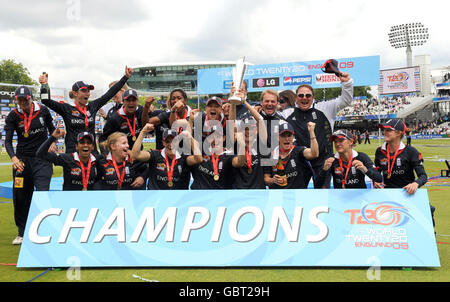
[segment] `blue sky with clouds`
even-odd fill
[[[381,55],[381,69],[401,67],[406,65],[405,49],[393,49],[388,42],[388,35],[391,25],[421,21],[429,29],[430,39],[425,45],[413,48],[413,55],[430,54],[433,68],[449,64],[448,14],[450,6],[447,1],[385,1],[355,1],[347,0],[335,1],[251,0],[245,1],[229,0],[209,1],[203,0],[181,1],[176,0],[156,1],[131,0],[127,1],[111,0],[75,0],[3,1],[0,13],[0,59],[10,58],[24,64],[36,78],[43,71],[49,72],[51,84],[56,87],[69,88],[76,80],[83,80],[93,83],[99,88],[106,88],[108,83],[122,75],[125,65],[138,67],[160,63],[211,61],[233,61],[244,54],[253,64],[292,62],[375,55]]]

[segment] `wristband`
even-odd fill
[[[316,139],[315,135],[314,137],[310,138],[310,140]]]

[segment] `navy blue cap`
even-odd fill
[[[206,107],[207,106],[212,102],[216,102],[219,105],[221,106],[223,102],[221,98],[216,96],[212,96],[214,97],[209,98],[206,103]]]
[[[330,141],[334,141],[337,138],[344,138],[349,140],[353,140],[353,134],[348,130],[344,129],[340,129],[340,130],[335,131],[330,138]]]
[[[280,135],[284,132],[288,131],[292,133],[293,134],[295,133],[294,128],[289,123],[285,122],[284,123],[280,123],[279,128],[279,135]]]
[[[176,131],[172,129],[166,129],[163,134],[163,140],[165,140],[169,137],[176,137],[177,135],[177,131]]]
[[[88,137],[90,138],[92,142],[94,142],[94,138],[92,134],[88,132],[80,132],[77,136],[77,142],[78,142],[83,139],[83,138]]]
[[[20,86],[16,89],[15,94],[16,99],[20,97],[24,97],[28,99],[33,97],[31,89],[26,86]]]
[[[82,81],[79,81],[74,84],[73,83],[72,90],[73,91],[78,91],[80,89],[85,89],[94,90],[94,86],[92,85],[87,84]]]
[[[136,90],[132,89],[130,89],[126,90],[123,94],[123,98],[125,101],[128,97],[133,96],[137,99],[138,99],[138,95]]]
[[[402,131],[400,132],[405,133],[407,128],[404,122],[400,119],[390,119],[392,120],[388,120],[386,123],[380,124],[378,126],[379,128],[384,129],[388,129]]]

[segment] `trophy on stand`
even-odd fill
[[[229,102],[232,104],[239,105],[243,103],[243,101],[240,97],[236,95],[239,91],[244,81],[244,76],[246,69],[247,65],[245,62],[245,57],[244,57],[237,59],[236,66],[233,71],[233,81],[235,89],[233,95],[229,98]]]

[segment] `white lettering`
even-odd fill
[[[30,241],[37,244],[45,244],[50,242],[51,240],[51,236],[46,236],[44,237],[39,235],[38,232],[39,227],[43,220],[49,216],[55,215],[58,216],[61,214],[62,210],[58,208],[52,208],[39,213],[33,221],[30,227],[28,234]]]
[[[274,207],[274,208],[270,225],[268,239],[269,242],[274,242],[276,239],[278,228],[280,222],[288,241],[293,242],[297,242],[298,240],[300,230],[303,207],[296,207],[294,212],[293,225],[291,225],[289,221],[283,208],[281,207]]]
[[[163,216],[159,221],[159,222],[155,229],[155,213],[154,208],[145,208],[143,214],[142,214],[134,232],[131,238],[131,242],[138,242],[145,225],[147,224],[147,241],[152,242],[156,241],[162,231],[163,228],[167,225],[166,235],[165,240],[167,242],[173,242],[174,238],[175,225],[176,221],[177,209],[176,207],[168,207]]]
[[[209,210],[203,207],[190,207],[188,211],[184,227],[182,232],[181,241],[184,242],[188,242],[190,236],[191,230],[195,230],[200,229],[206,225],[209,222],[210,216]],[[195,215],[198,213],[202,215],[200,220],[194,223]]]
[[[69,233],[72,228],[83,228],[84,230],[80,239],[80,243],[86,243],[88,240],[90,234],[98,212],[99,208],[92,208],[87,221],[79,221],[81,222],[74,221],[76,214],[77,216],[78,208],[71,208],[65,222],[59,238],[58,243],[66,243]]]
[[[126,242],[125,227],[125,209],[120,207],[115,209],[103,226],[99,232],[94,240],[94,243],[98,243],[102,241],[105,236],[117,236],[118,242]],[[117,229],[111,229],[112,225],[117,221]]]
[[[314,243],[319,242],[325,239],[328,235],[328,230],[329,232],[327,225],[322,221],[318,219],[318,214],[323,213],[327,213],[329,212],[329,208],[325,206],[319,206],[321,207],[317,207],[313,208],[309,214],[309,219],[311,223],[319,228],[319,233],[316,235],[307,235],[307,241],[311,243]]]
[[[230,221],[229,227],[229,231],[231,238],[239,242],[247,242],[252,240],[258,236],[262,229],[264,225],[264,216],[260,208],[254,207],[248,206],[250,207],[244,207],[238,210],[232,217]],[[252,230],[248,234],[242,235],[238,232],[238,225],[241,217],[248,213],[252,213],[256,219],[255,224]]]

